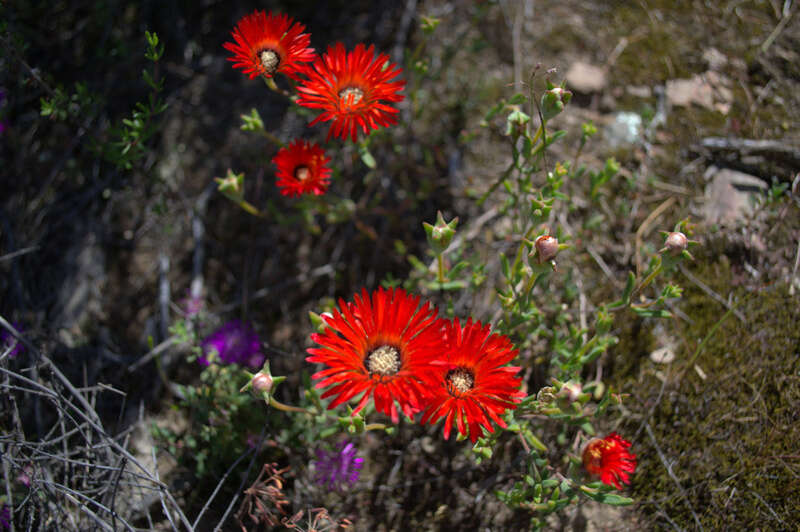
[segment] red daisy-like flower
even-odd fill
[[[318,195],[324,194],[328,188],[331,170],[325,165],[330,161],[330,157],[326,157],[323,149],[315,143],[310,143],[301,139],[297,139],[287,147],[280,149],[272,161],[277,167],[276,175],[277,179],[276,185],[280,188],[281,194],[289,196],[298,196],[306,193]]]
[[[257,10],[251,14],[244,16],[237,24],[232,33],[235,42],[226,42],[222,46],[235,55],[227,59],[234,63],[233,67],[242,69],[251,79],[261,76],[271,77],[278,73],[282,73],[293,79],[298,80],[297,73],[304,68],[303,63],[315,60],[315,50],[309,47],[311,35],[302,33],[305,27],[284,14],[275,15]]]
[[[402,80],[391,81],[401,74],[402,69],[392,62],[387,54],[379,54],[375,57],[373,45],[366,49],[365,44],[358,44],[353,51],[348,53],[341,42],[332,46],[305,71],[307,78],[297,88],[300,94],[297,103],[305,107],[322,109],[323,113],[309,124],[332,121],[328,134],[327,141],[334,135],[345,140],[349,135],[355,143],[359,127],[366,136],[371,130],[396,124],[398,110],[386,102],[401,102],[405,97],[399,93],[406,83]]]
[[[617,489],[621,489],[620,482],[630,484],[629,474],[634,472],[637,464],[636,456],[628,451],[632,443],[625,440],[616,433],[612,433],[602,439],[596,437],[587,443],[582,454],[583,465],[589,474],[599,477],[602,482],[610,486],[614,485]]]
[[[506,365],[518,354],[508,337],[491,332],[489,325],[483,326],[480,321],[474,322],[469,318],[463,328],[457,318],[445,327],[445,357],[437,362],[438,370],[431,384],[432,397],[428,402],[428,408],[422,417],[421,423],[433,423],[444,416],[444,435],[447,440],[454,421],[460,433],[466,435],[469,427],[469,437],[473,443],[483,434],[482,427],[493,433],[492,420],[502,427],[507,426],[500,417],[507,409],[514,409],[524,393],[520,392],[521,377],[514,377],[520,368]]]
[[[309,348],[308,362],[326,364],[327,368],[313,375],[313,379],[320,379],[316,388],[331,387],[323,393],[322,398],[334,397],[328,408],[333,408],[364,392],[354,411],[360,411],[372,395],[377,411],[391,416],[394,423],[399,419],[395,402],[409,418],[419,411],[426,393],[424,383],[426,373],[434,370],[433,361],[441,353],[443,320],[438,318],[436,310],[428,303],[420,306],[420,298],[409,295],[401,289],[379,289],[370,295],[364,290],[351,303],[341,300],[331,316],[322,315],[327,327],[322,333],[310,336],[320,347]]]

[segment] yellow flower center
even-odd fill
[[[382,345],[371,351],[367,356],[365,360],[365,365],[370,374],[376,374],[380,376],[392,376],[399,372],[401,365],[401,360],[399,351],[395,347],[388,345]]]
[[[472,371],[463,367],[458,367],[449,371],[448,372],[445,377],[446,386],[451,395],[460,395],[468,392],[473,389],[475,379]]]
[[[258,52],[260,62],[266,73],[266,74],[271,75],[277,71],[280,64],[280,55],[275,51],[271,49],[265,49]]]
[[[304,165],[300,165],[295,168],[294,173],[294,177],[300,181],[304,181],[310,177],[311,177],[311,173],[308,167]]]
[[[350,86],[343,89],[339,92],[339,96],[342,102],[349,105],[354,105],[358,103],[364,96],[364,92],[359,88],[354,86]]]

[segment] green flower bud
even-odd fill
[[[450,244],[455,234],[458,221],[458,217],[446,223],[440,210],[437,214],[437,219],[434,226],[424,221],[423,225],[427,237],[428,243],[436,255],[442,254]]]
[[[218,184],[218,191],[220,192],[230,199],[236,202],[243,202],[244,186],[244,173],[240,174],[233,173],[229,168],[225,178],[215,178],[215,180]]]
[[[544,120],[547,121],[561,113],[564,109],[566,105],[570,102],[572,95],[570,91],[564,89],[564,83],[560,86],[554,86],[548,82],[547,85],[548,88],[543,95],[541,101],[541,110]]]

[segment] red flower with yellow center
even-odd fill
[[[283,195],[292,196],[297,196],[308,193],[318,195],[324,194],[328,188],[331,171],[326,165],[330,160],[316,143],[310,143],[301,139],[297,139],[287,147],[280,149],[272,161],[277,166],[276,183]]]
[[[621,489],[621,483],[630,484],[629,474],[634,472],[637,464],[636,456],[628,451],[632,443],[623,439],[616,433],[612,433],[602,439],[596,437],[587,443],[582,454],[583,465],[589,474],[600,478],[602,482],[610,486],[614,485],[617,489]]]
[[[400,92],[406,83],[402,80],[392,81],[403,72],[385,53],[375,57],[374,46],[366,48],[364,44],[358,44],[353,51],[348,53],[342,43],[337,43],[304,72],[308,78],[297,87],[300,94],[297,103],[305,107],[322,109],[323,113],[309,125],[331,121],[327,141],[333,136],[346,140],[348,136],[356,143],[358,128],[367,136],[372,130],[396,124],[398,110],[386,103],[403,101],[404,97]]]
[[[233,67],[242,69],[252,80],[258,76],[272,77],[278,73],[282,73],[293,79],[298,80],[297,73],[304,67],[303,63],[313,61],[315,57],[314,49],[309,47],[310,35],[302,33],[305,27],[284,14],[275,15],[257,10],[251,14],[244,16],[237,24],[232,33],[235,42],[226,42],[222,46],[235,55],[227,59],[234,63]]]
[[[408,295],[401,289],[379,289],[370,295],[364,290],[351,303],[341,300],[331,316],[322,315],[327,327],[322,333],[310,336],[320,347],[309,348],[308,362],[325,364],[327,368],[313,375],[317,388],[331,387],[323,393],[322,398],[334,397],[328,408],[333,408],[363,393],[355,409],[358,413],[365,405],[373,396],[376,410],[392,417],[393,423],[398,421],[397,403],[409,418],[420,410],[425,396],[424,375],[434,369],[432,363],[442,350],[442,322],[428,302],[420,307],[420,298]]]
[[[445,346],[443,359],[436,363],[438,370],[430,384],[432,395],[420,423],[433,423],[444,416],[444,437],[448,439],[454,420],[460,433],[466,436],[468,427],[470,440],[474,443],[483,433],[482,427],[493,433],[492,420],[502,427],[507,426],[500,416],[508,409],[514,409],[524,393],[519,391],[521,378],[515,376],[520,368],[506,365],[518,354],[507,336],[491,333],[489,325],[483,326],[479,321],[473,323],[470,317],[462,328],[458,318],[445,326]]]

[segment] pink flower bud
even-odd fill
[[[678,255],[688,248],[688,240],[685,234],[681,232],[670,232],[667,237],[665,243],[665,248],[673,255]]]
[[[253,390],[258,393],[268,393],[271,391],[273,384],[273,378],[268,374],[262,373],[264,372],[259,372],[252,378],[251,382]]]
[[[536,239],[535,244],[539,263],[547,262],[555,258],[559,250],[558,240],[554,237],[549,235],[542,235]]]
[[[581,383],[572,381],[569,381],[563,385],[559,395],[564,398],[570,403],[577,401],[580,396],[583,392]]]

